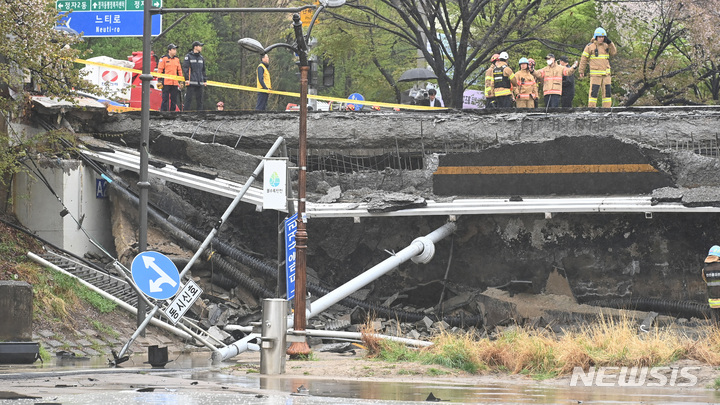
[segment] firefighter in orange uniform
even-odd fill
[[[495,64],[499,58],[500,54],[493,54],[490,60],[491,63],[490,67],[486,70],[485,77],[485,88],[486,108],[489,109],[495,108],[494,93],[494,88],[493,71],[495,67]]]
[[[603,109],[612,107],[611,86],[611,71],[609,59],[617,53],[616,45],[607,37],[607,33],[601,26],[595,30],[593,40],[585,47],[580,61],[579,74],[580,78],[584,77],[585,69],[589,64],[590,78],[590,85],[588,107],[596,107],[598,98],[600,98]]]
[[[536,78],[543,81],[543,92],[545,104],[549,108],[556,108],[560,106],[560,103],[562,91],[562,80],[563,76],[568,76],[573,74],[578,64],[577,61],[570,67],[564,67],[556,63],[555,58],[553,54],[548,54],[546,58],[547,66],[537,71],[532,72]]]
[[[516,102],[516,108],[535,108],[535,100],[538,96],[538,87],[534,76],[529,70],[529,60],[524,57],[519,60],[520,70],[515,74],[515,78],[518,84],[515,86],[514,91]]]
[[[170,75],[183,76],[181,64],[179,59],[177,56],[177,46],[173,44],[169,44],[167,48],[167,54],[163,56],[160,60],[157,70],[158,73],[162,73]],[[160,111],[176,111],[177,101],[179,93],[179,81],[167,78],[161,78],[163,86],[162,89],[162,102]]]

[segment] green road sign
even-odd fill
[[[56,7],[58,11],[64,12],[72,10],[75,11],[104,12],[113,11],[143,11],[144,5],[144,0],[56,0]],[[162,7],[162,0],[152,0],[152,7]]]

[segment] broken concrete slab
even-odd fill
[[[0,341],[25,342],[30,341],[32,337],[33,309],[33,287],[29,283],[22,281],[16,281],[4,280],[0,282],[0,317]]]
[[[327,191],[327,194],[322,197],[317,201],[320,203],[332,203],[337,202],[340,198],[342,194],[341,187],[339,186],[332,186],[334,187],[330,187]]]
[[[220,342],[226,342],[230,337],[231,339],[231,335],[216,326],[213,326],[207,330],[208,334],[215,339]]]
[[[388,193],[375,193],[370,195],[365,198],[368,204],[367,209],[370,212],[388,212],[406,209],[424,207],[428,205],[424,198],[414,195],[397,192],[390,192]]]
[[[660,203],[677,202],[681,202],[685,190],[684,188],[670,187],[664,187],[653,190],[651,197],[651,204],[656,205]]]
[[[713,206],[717,207],[720,206],[720,187],[711,187],[703,186],[684,190],[682,200],[683,205],[690,207]]]

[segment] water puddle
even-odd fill
[[[229,389],[197,390],[190,385],[172,389],[159,387],[153,392],[139,392],[127,386],[84,391],[76,394],[60,394],[38,400],[0,400],[0,405],[22,405],[42,402],[69,405],[99,404],[208,405],[235,404],[246,405],[297,405],[388,404],[399,405],[425,402],[431,392],[434,397],[451,403],[492,404],[636,404],[640,403],[675,404],[720,403],[720,393],[710,389],[694,388],[604,387],[575,387],[531,381],[489,382],[484,384],[480,376],[476,385],[445,383],[342,380],[279,376],[261,376],[257,374],[230,375],[217,368],[213,368],[207,352],[171,356],[172,361],[160,372],[190,381],[210,382]],[[89,360],[54,359],[49,363],[30,366],[2,366],[0,374],[23,373],[34,376],[56,372],[73,374],[96,369],[98,374],[121,372],[107,367],[107,359],[96,357]],[[125,371],[150,369],[145,355],[138,355],[122,365]],[[300,386],[304,395],[296,395]]]
[[[78,371],[92,369],[111,369],[108,362],[111,357],[97,356],[86,358],[60,357],[53,356],[50,360],[44,363],[37,361],[30,365],[10,365],[6,364],[0,365],[0,373],[44,372],[61,371]],[[163,368],[170,370],[204,368],[211,367],[211,354],[208,352],[195,352],[191,353],[176,354],[169,357],[170,362]],[[151,368],[147,361],[147,354],[141,353],[130,356],[129,360],[119,365],[120,368]]]
[[[435,397],[452,403],[495,404],[519,404],[523,403],[546,404],[636,404],[640,403],[675,404],[720,403],[720,393],[710,390],[693,388],[682,391],[676,388],[579,387],[547,385],[540,383],[516,383],[465,385],[434,383],[328,380],[303,378],[230,376],[213,372],[199,372],[192,374],[192,378],[239,386],[245,388],[258,388],[269,392],[292,393],[302,386],[307,389],[308,397],[290,397],[286,404],[312,404],[339,403],[338,399],[348,400],[355,399],[381,403],[385,401],[426,401],[430,393]]]

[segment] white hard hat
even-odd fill
[[[508,60],[509,58],[509,56],[507,52],[501,52],[499,56],[499,59],[502,60]]]

